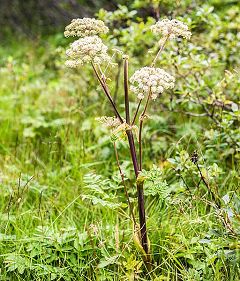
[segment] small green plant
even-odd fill
[[[81,38],[72,43],[66,53],[69,58],[66,62],[66,66],[73,68],[83,67],[86,63],[90,63],[95,74],[112,108],[115,115],[114,117],[100,117],[99,121],[111,129],[111,136],[114,148],[118,166],[128,203],[134,227],[136,242],[142,250],[145,261],[150,262],[150,252],[147,231],[144,198],[144,180],[151,178],[151,175],[147,176],[145,172],[142,172],[143,164],[143,159],[142,134],[144,121],[149,117],[147,111],[152,101],[158,98],[163,92],[174,88],[175,78],[164,70],[160,68],[156,67],[160,56],[168,41],[177,37],[181,37],[189,39],[191,35],[187,25],[178,20],[162,19],[150,27],[151,31],[157,36],[162,35],[162,38],[158,42],[159,46],[150,66],[143,67],[138,70],[129,78],[128,67],[129,69],[129,56],[118,50],[113,51],[113,56],[121,54],[123,62],[123,84],[125,105],[124,112],[124,118],[119,110],[119,106],[114,101],[108,85],[109,71],[114,65],[108,51],[108,47],[104,44],[99,35],[109,32],[103,21],[89,18],[75,19],[65,28],[65,37],[74,36]],[[136,221],[132,205],[129,199],[128,191],[125,182],[125,176],[122,170],[118,154],[117,141],[126,139],[127,137],[133,168],[135,173],[138,203],[139,221],[139,227]],[[130,107],[130,94],[135,95],[138,101],[133,113]],[[166,183],[158,183],[161,189],[166,189]],[[152,189],[152,193],[157,192]],[[129,88],[129,80],[131,84]]]

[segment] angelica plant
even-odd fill
[[[129,58],[126,54],[122,56],[124,65],[123,72],[124,79],[123,80],[123,85],[125,101],[125,111],[123,116],[119,110],[119,106],[114,101],[107,82],[108,78],[106,75],[106,71],[102,71],[101,65],[107,64],[106,70],[112,63],[111,58],[108,53],[108,48],[103,42],[99,35],[109,32],[103,21],[89,18],[75,19],[65,28],[65,37],[74,36],[81,37],[72,43],[66,53],[68,59],[65,66],[72,68],[84,67],[85,63],[90,63],[98,81],[114,112],[115,117],[100,117],[99,121],[111,129],[117,163],[121,176],[134,225],[135,237],[138,237],[138,241],[142,250],[149,261],[150,253],[147,232],[144,198],[144,174],[141,173],[143,167],[142,154],[142,130],[144,121],[147,117],[147,110],[151,101],[157,99],[165,90],[174,89],[175,77],[159,67],[155,67],[162,51],[165,47],[168,40],[174,39],[179,36],[189,39],[191,35],[187,25],[178,20],[163,19],[152,26],[151,30],[157,37],[161,35],[163,38],[158,38],[159,46],[158,51],[152,61],[151,65],[140,68],[129,78],[128,72],[129,62]],[[116,143],[121,136],[126,136],[128,143],[136,180],[139,220],[139,225],[136,221],[131,203],[129,199],[127,187],[124,182],[124,175],[120,165]],[[135,95],[138,102],[134,113],[131,119],[131,114],[129,104],[129,95]],[[140,113],[141,105],[143,105],[143,111]]]

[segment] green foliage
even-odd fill
[[[86,174],[84,177],[85,188],[86,190],[82,196],[83,199],[88,199],[92,201],[93,205],[100,205],[103,207],[107,207],[111,209],[113,209],[117,208],[121,206],[121,203],[117,203],[116,201],[117,197],[116,196],[116,192],[112,193],[112,191],[116,191],[118,187],[118,186],[108,179],[102,179],[102,177],[91,173],[92,174]]]
[[[154,165],[152,169],[149,171],[145,171],[143,170],[140,175],[141,176],[145,178],[144,182],[145,194],[146,196],[150,195],[154,196],[158,195],[162,198],[164,199],[165,198],[169,195],[170,191],[166,179],[165,181],[162,175],[162,172],[158,167]]]

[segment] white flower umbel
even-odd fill
[[[164,19],[160,21],[159,21],[151,27],[152,32],[155,34],[161,34],[165,36],[169,36],[169,38],[175,38],[178,36],[180,36],[187,39],[190,39],[191,35],[191,33],[189,30],[187,25],[180,21],[175,19],[170,20],[168,19]]]
[[[103,44],[102,40],[97,36],[89,36],[77,40],[71,44],[70,43],[70,48],[66,51],[66,55],[70,58],[66,62],[66,66],[73,68],[75,68],[84,64],[87,63],[91,62],[95,64],[100,64],[105,61],[108,62],[110,61],[110,58],[107,53],[107,46]]]
[[[103,117],[96,118],[96,120],[103,124],[106,127],[111,130],[111,136],[112,140],[117,141],[115,140],[125,139],[126,135],[126,131],[128,131],[130,130],[134,132],[138,138],[139,133],[138,128],[136,125],[130,125],[126,123],[126,119],[125,121],[124,118],[122,123],[117,117],[113,117],[101,116]]]
[[[144,67],[136,71],[130,79],[131,86],[130,89],[133,92],[137,95],[139,99],[143,99],[145,95],[147,95],[151,89],[151,99],[155,100],[159,94],[163,92],[165,88],[166,89],[172,89],[174,86],[175,78],[166,72],[162,69],[153,67]]]
[[[112,128],[110,129],[116,128],[121,125],[121,123],[119,119],[115,117],[111,117],[103,116],[102,117],[96,118],[96,120],[103,124],[105,127]]]
[[[80,37],[91,36],[95,35],[104,34],[108,32],[109,30],[107,26],[105,25],[103,21],[94,19],[95,18],[85,18],[81,19],[73,19],[69,25],[67,27],[66,25],[65,31],[64,33],[65,37],[75,36]]]

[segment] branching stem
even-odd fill
[[[137,184],[138,204],[139,217],[140,225],[141,240],[141,244],[146,254],[148,254],[148,245],[147,234],[146,219],[145,214],[144,197],[143,186],[143,182],[140,183],[138,182],[139,168],[137,157],[134,140],[132,130],[128,129],[126,132],[128,139],[130,150],[130,152],[133,164]],[[129,104],[128,79],[128,59],[125,59],[124,64],[124,85],[125,101],[126,121],[129,126],[130,124]]]
[[[129,102],[129,92],[128,88],[129,90],[128,83],[128,59],[125,59],[124,64],[124,84],[125,100],[125,108],[126,118],[126,122],[129,126],[130,124],[130,119]]]
[[[133,126],[136,120],[136,118],[138,114],[142,100],[141,98],[138,104],[137,108],[135,112],[134,117],[131,124]]]
[[[169,33],[164,39],[164,40],[162,44],[159,49],[159,50],[156,55],[152,63],[151,67],[154,67],[158,58],[163,50],[166,44],[168,39],[169,39]]]
[[[119,117],[120,122],[123,123],[125,122],[123,120],[119,113],[118,109],[117,109],[115,104],[109,92],[108,88],[106,84],[105,79],[101,78],[94,64],[92,63],[93,68],[98,80],[102,87],[104,91],[104,93],[105,93],[113,108],[115,114],[118,119]]]

